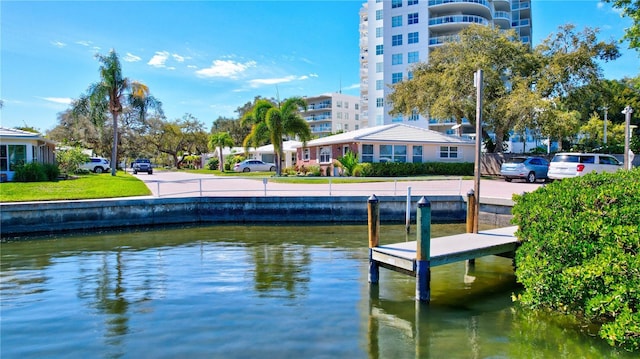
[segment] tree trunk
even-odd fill
[[[223,147],[221,146],[220,145],[218,150],[219,152],[219,168],[220,172],[224,172],[224,166],[223,159],[224,159],[222,151],[223,151]]]
[[[116,176],[117,168],[117,156],[118,134],[118,114],[116,111],[112,111],[113,123],[113,141],[111,161],[111,174],[112,176]]]

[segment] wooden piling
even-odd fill
[[[373,248],[377,247],[379,243],[380,220],[379,215],[379,201],[375,194],[368,198],[368,225],[369,247],[369,283],[377,284],[379,281],[379,264],[372,259]]]
[[[467,194],[467,209],[466,228],[466,232],[468,233],[472,233],[474,232],[474,228],[475,206],[475,193],[473,189],[471,189]]]
[[[430,242],[431,206],[429,201],[423,196],[418,202],[417,215],[417,227],[416,260],[416,299],[423,302],[430,302]]]

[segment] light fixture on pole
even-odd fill
[[[624,156],[624,168],[629,170],[631,164],[630,157],[630,126],[631,114],[633,113],[633,109],[629,106],[626,106],[622,113],[625,114],[625,133]]]

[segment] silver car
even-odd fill
[[[549,178],[554,179],[561,179],[581,176],[593,172],[599,173],[606,172],[616,172],[624,165],[612,155],[591,153],[559,153],[554,156],[551,162],[549,170]]]
[[[546,180],[548,179],[547,175],[549,166],[549,162],[545,159],[540,157],[514,157],[504,162],[501,166],[501,174],[507,182],[511,182],[514,179],[525,179],[528,183],[533,183],[538,179],[542,179]]]
[[[235,164],[234,169],[235,172],[258,172],[262,171],[267,172],[275,171],[275,164],[271,163],[266,163],[260,160],[250,159]]]

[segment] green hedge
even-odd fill
[[[640,350],[640,206],[640,168],[632,171],[619,171],[614,174],[591,174],[581,177],[557,181],[533,192],[514,196],[513,220],[519,227],[517,235],[523,242],[516,255],[518,281],[524,285],[524,291],[518,298],[523,304],[535,308],[548,308],[573,315],[586,321],[600,325],[598,334],[611,345],[633,351]]]
[[[56,181],[60,173],[57,165],[51,164],[41,164],[37,162],[31,162],[16,167],[13,181],[18,182],[35,182]]]
[[[441,175],[472,176],[474,173],[474,164],[466,162],[462,163],[430,162],[424,163],[363,163],[364,167],[361,175],[369,177],[401,177],[427,175]]]

